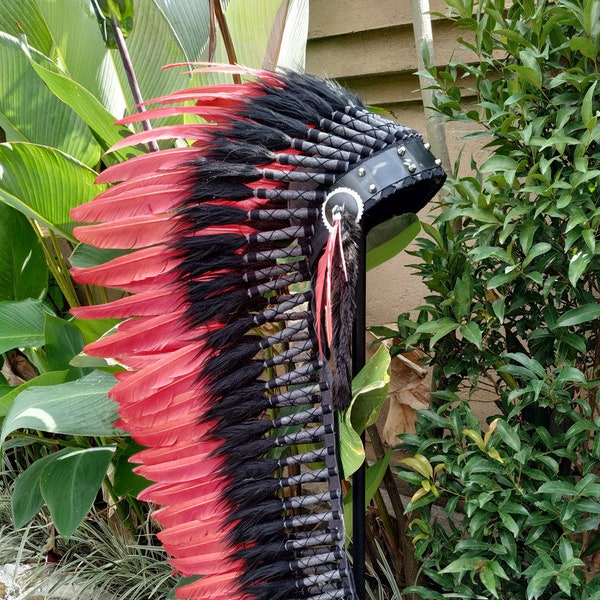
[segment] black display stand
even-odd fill
[[[353,527],[353,573],[355,586],[357,594],[357,600],[365,600],[365,561],[366,557],[365,548],[365,463],[352,475]],[[356,307],[352,340],[352,364],[353,378],[357,375],[366,363],[366,231],[363,231],[360,237],[358,252],[358,279],[356,285]],[[365,436],[363,432],[362,439],[364,446]]]

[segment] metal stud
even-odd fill
[[[431,147],[431,144],[427,142],[425,143],[424,144],[425,149],[429,151]]]
[[[364,177],[366,174],[366,170],[363,168],[359,168],[357,171],[357,175],[360,177]]]
[[[377,188],[375,184],[371,184],[368,189],[370,193],[374,193],[377,192]]]
[[[435,164],[438,166],[440,166],[442,162],[443,161],[439,158],[435,159]]]
[[[397,150],[398,155],[403,157],[406,152],[406,148],[404,146],[400,146]]]
[[[417,167],[416,166],[414,163],[410,163],[408,166],[408,168],[409,172],[413,173],[415,172]]]

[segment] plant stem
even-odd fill
[[[125,40],[115,15],[111,15],[111,23],[123,65],[136,106],[137,112],[145,112],[146,108],[143,104],[143,100],[134,69],[126,44]],[[142,127],[145,131],[149,131],[153,128],[148,120],[141,121]],[[150,141],[148,144],[150,151],[158,151],[158,144],[154,141]]]
[[[47,237],[44,233],[40,225],[37,221],[30,219],[31,224],[40,242],[46,261],[48,267],[70,307],[76,307],[80,305],[67,265],[55,234],[50,229]],[[50,248],[49,246],[48,238],[50,241]]]
[[[388,465],[388,467],[383,478],[383,482],[390,499],[392,506],[398,525],[399,544],[404,558],[404,576],[406,585],[412,585],[418,582],[419,576],[419,566],[414,555],[414,549],[408,535],[409,524],[392,471]],[[385,455],[385,451],[377,426],[373,425],[367,428],[374,452],[377,460],[382,459]],[[407,600],[412,600],[411,596],[407,596]]]
[[[228,58],[228,62],[231,64],[237,64],[237,60],[235,50],[226,19],[219,0],[211,0],[211,11],[215,16],[219,26]],[[233,74],[233,81],[237,84],[241,84],[241,76],[238,74]]]

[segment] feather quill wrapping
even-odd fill
[[[369,113],[355,96],[331,83],[306,74],[278,74],[229,65],[200,65],[200,70],[244,74],[247,82],[184,90],[155,100],[159,107],[144,113],[144,119],[190,113],[206,117],[210,124],[165,126],[128,137],[114,148],[173,138],[186,140],[193,145],[140,156],[105,170],[97,181],[116,184],[72,213],[74,218],[91,224],[76,227],[78,239],[99,247],[135,250],[103,265],[72,271],[79,281],[120,288],[134,293],[104,305],[73,310],[81,318],[128,318],[114,333],[86,347],[91,355],[116,359],[129,370],[119,373],[110,395],[119,405],[120,425],[147,448],[133,457],[138,472],[154,482],[139,496],[160,506],[153,515],[164,528],[159,535],[178,572],[204,577],[177,590],[178,597],[196,600],[354,600],[355,594],[344,548],[343,508],[337,460],[334,409],[347,406],[350,399],[350,343],[356,275],[356,239],[360,234],[358,223],[341,215],[328,242],[322,242],[321,208],[330,188],[361,164],[402,143],[421,143],[418,133]],[[406,180],[421,182],[424,193],[391,212],[415,211],[427,202],[443,181],[443,171],[427,156],[419,173]],[[398,202],[403,179],[394,173],[388,195]],[[121,122],[136,122],[140,117],[131,115]],[[195,106],[176,106],[193,99]]]

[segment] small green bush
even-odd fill
[[[600,599],[599,580],[592,565],[600,546],[599,418],[597,400],[600,354],[600,245],[597,240],[600,223],[600,86],[600,2],[583,0],[446,0],[452,20],[465,32],[459,43],[472,52],[473,62],[453,62],[444,68],[427,70],[437,94],[436,108],[451,120],[475,123],[491,154],[482,164],[472,163],[472,176],[453,176],[434,225],[423,224],[430,238],[419,240],[416,269],[430,291],[415,321],[401,314],[395,334],[405,339],[394,351],[417,345],[427,351],[435,373],[435,407],[420,414],[416,435],[404,436],[404,448],[412,453],[399,474],[417,488],[408,510],[413,510],[412,536],[427,581],[411,590],[423,598]],[[496,400],[497,416],[482,428],[465,400],[473,390],[487,390]],[[432,506],[444,505],[450,523],[441,525]]]

